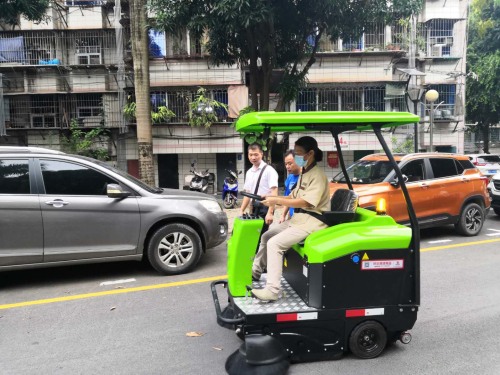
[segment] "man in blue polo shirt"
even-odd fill
[[[289,175],[285,182],[285,191],[284,195],[287,196],[290,194],[297,182],[300,176],[301,170],[302,168],[297,165],[294,160],[294,150],[288,150],[285,155],[285,166]],[[294,208],[290,208],[285,206],[283,209],[279,222],[280,223],[284,222],[287,218],[288,212],[290,219],[293,215]]]

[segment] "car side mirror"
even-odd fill
[[[399,185],[399,181],[397,177],[395,177],[395,179],[389,183],[393,186],[396,187],[400,186]],[[403,174],[402,177],[403,175],[403,180],[406,184],[408,182],[408,178],[407,176]]]
[[[124,191],[120,185],[116,184],[108,184],[107,187],[107,194],[109,198],[113,198],[118,199],[125,198],[131,195],[131,193],[127,191]]]

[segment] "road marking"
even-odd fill
[[[429,244],[441,243],[452,242],[452,240],[448,239],[446,239],[444,240],[428,241]]]
[[[492,240],[487,240],[472,242],[465,243],[453,244],[441,246],[425,248],[420,250],[420,252],[424,252],[438,250],[450,248],[461,247],[483,244],[495,242],[500,242],[500,239],[490,239]]]
[[[487,234],[485,235],[487,236],[499,236],[500,234],[500,230],[488,228],[488,230],[496,232],[497,233]]]
[[[0,310],[26,306],[46,304],[74,300],[103,296],[107,295],[120,294],[132,292],[142,291],[165,288],[192,284],[203,283],[227,278],[227,274],[222,276],[218,276],[207,278],[198,279],[162,284],[151,285],[124,289],[116,289],[108,291],[99,292],[69,296],[47,299],[8,304],[0,305]]]
[[[127,279],[111,281],[108,281],[100,283],[100,286],[112,285],[126,283],[133,282],[137,280],[134,278],[130,278],[132,279]]]
[[[201,283],[228,278],[226,274],[222,276],[218,276],[207,278],[188,280],[184,281],[138,287],[122,289],[116,289],[108,291],[61,297],[16,303],[0,305],[0,310],[28,306],[46,304],[74,300],[110,295],[141,291],[157,289]],[[496,242],[500,242],[500,239],[487,240],[456,244],[425,248],[419,251],[423,252],[438,250],[450,248],[462,247]]]

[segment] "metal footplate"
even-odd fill
[[[263,302],[249,295],[246,297],[237,297],[233,298],[233,302],[241,311],[247,315],[273,314],[280,313],[289,313],[302,312],[319,311],[316,309],[308,306],[282,276],[281,281],[281,292],[278,300],[271,302]],[[265,287],[267,279],[267,274],[263,274],[260,280],[253,282],[253,288],[257,289]]]

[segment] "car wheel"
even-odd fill
[[[461,234],[465,236],[475,236],[479,234],[483,226],[484,222],[484,212],[481,206],[475,203],[469,203],[464,208],[458,222],[455,226],[457,231]]]
[[[168,224],[158,229],[151,238],[148,245],[147,253],[150,264],[160,273],[164,275],[175,275],[189,272],[195,267],[201,258],[202,250],[202,245],[200,237],[192,227],[184,224]]]
[[[496,215],[500,216],[500,208],[495,208],[493,209]]]
[[[387,343],[387,335],[385,329],[380,323],[373,321],[366,321],[355,327],[350,336],[349,343],[349,348],[353,354],[363,359],[369,359],[377,357],[384,349]]]

